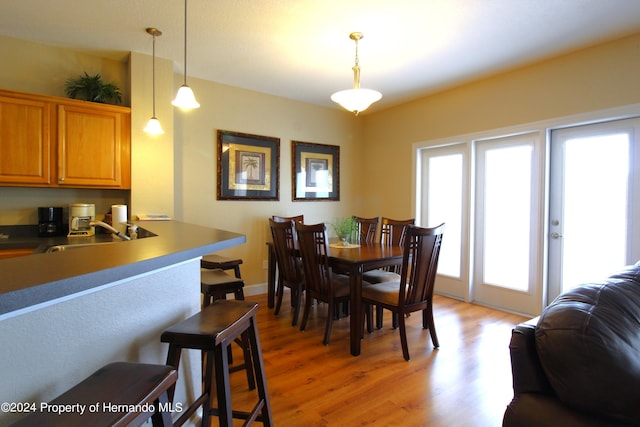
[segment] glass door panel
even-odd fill
[[[638,119],[630,119],[614,122],[557,130],[552,133],[551,148],[551,164],[549,246],[549,302],[561,293],[583,283],[597,281],[627,264],[635,262],[637,255],[632,218],[637,217],[637,199],[634,195],[633,176],[638,173],[632,168],[634,155],[638,156],[634,139],[638,132]]]
[[[475,229],[473,300],[486,305],[526,314],[536,314],[541,306],[542,284],[538,274],[539,264],[540,243],[537,237],[540,229],[541,205],[541,160],[539,154],[541,135],[536,132],[476,142],[475,209],[476,216]]]
[[[436,226],[444,222],[445,228],[438,266],[438,277],[436,281],[436,292],[468,300],[469,296],[468,287],[468,214],[467,209],[468,189],[468,165],[465,145],[460,144],[450,146],[424,149],[420,161],[421,177],[421,200],[417,217],[419,226],[430,227]]]

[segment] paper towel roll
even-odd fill
[[[126,234],[127,227],[126,223],[128,218],[127,213],[127,205],[112,205],[111,209],[112,211],[112,221],[113,227],[117,229],[121,234]]]

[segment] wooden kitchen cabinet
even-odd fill
[[[7,96],[0,93],[0,183],[4,185],[17,185],[21,184],[34,185],[51,185],[52,145],[52,129],[54,108],[52,104],[44,100]]]
[[[103,105],[95,105],[60,104],[58,108],[58,151],[58,185],[67,187],[81,187],[86,186],[106,188],[130,188],[130,128],[128,111],[124,112],[118,107]]]
[[[23,256],[31,255],[36,248],[18,248],[14,249],[0,249],[0,259],[5,259],[18,257]]]
[[[0,186],[28,186],[51,187],[129,189],[131,184],[130,135],[130,108],[54,97],[0,90]]]

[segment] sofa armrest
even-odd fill
[[[512,334],[511,341],[509,346],[511,359],[513,383],[514,395],[516,396],[521,393],[535,393],[554,394],[540,363],[536,349],[535,340],[535,331],[538,317],[518,325],[513,329]]]

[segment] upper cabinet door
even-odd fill
[[[53,104],[44,101],[0,96],[0,183],[7,185],[27,185],[38,186],[51,184],[52,122]]]
[[[117,108],[111,108],[101,104],[94,107],[90,105],[62,104],[58,106],[58,185],[74,187],[88,186],[106,188],[130,188],[130,158],[129,113]]]

